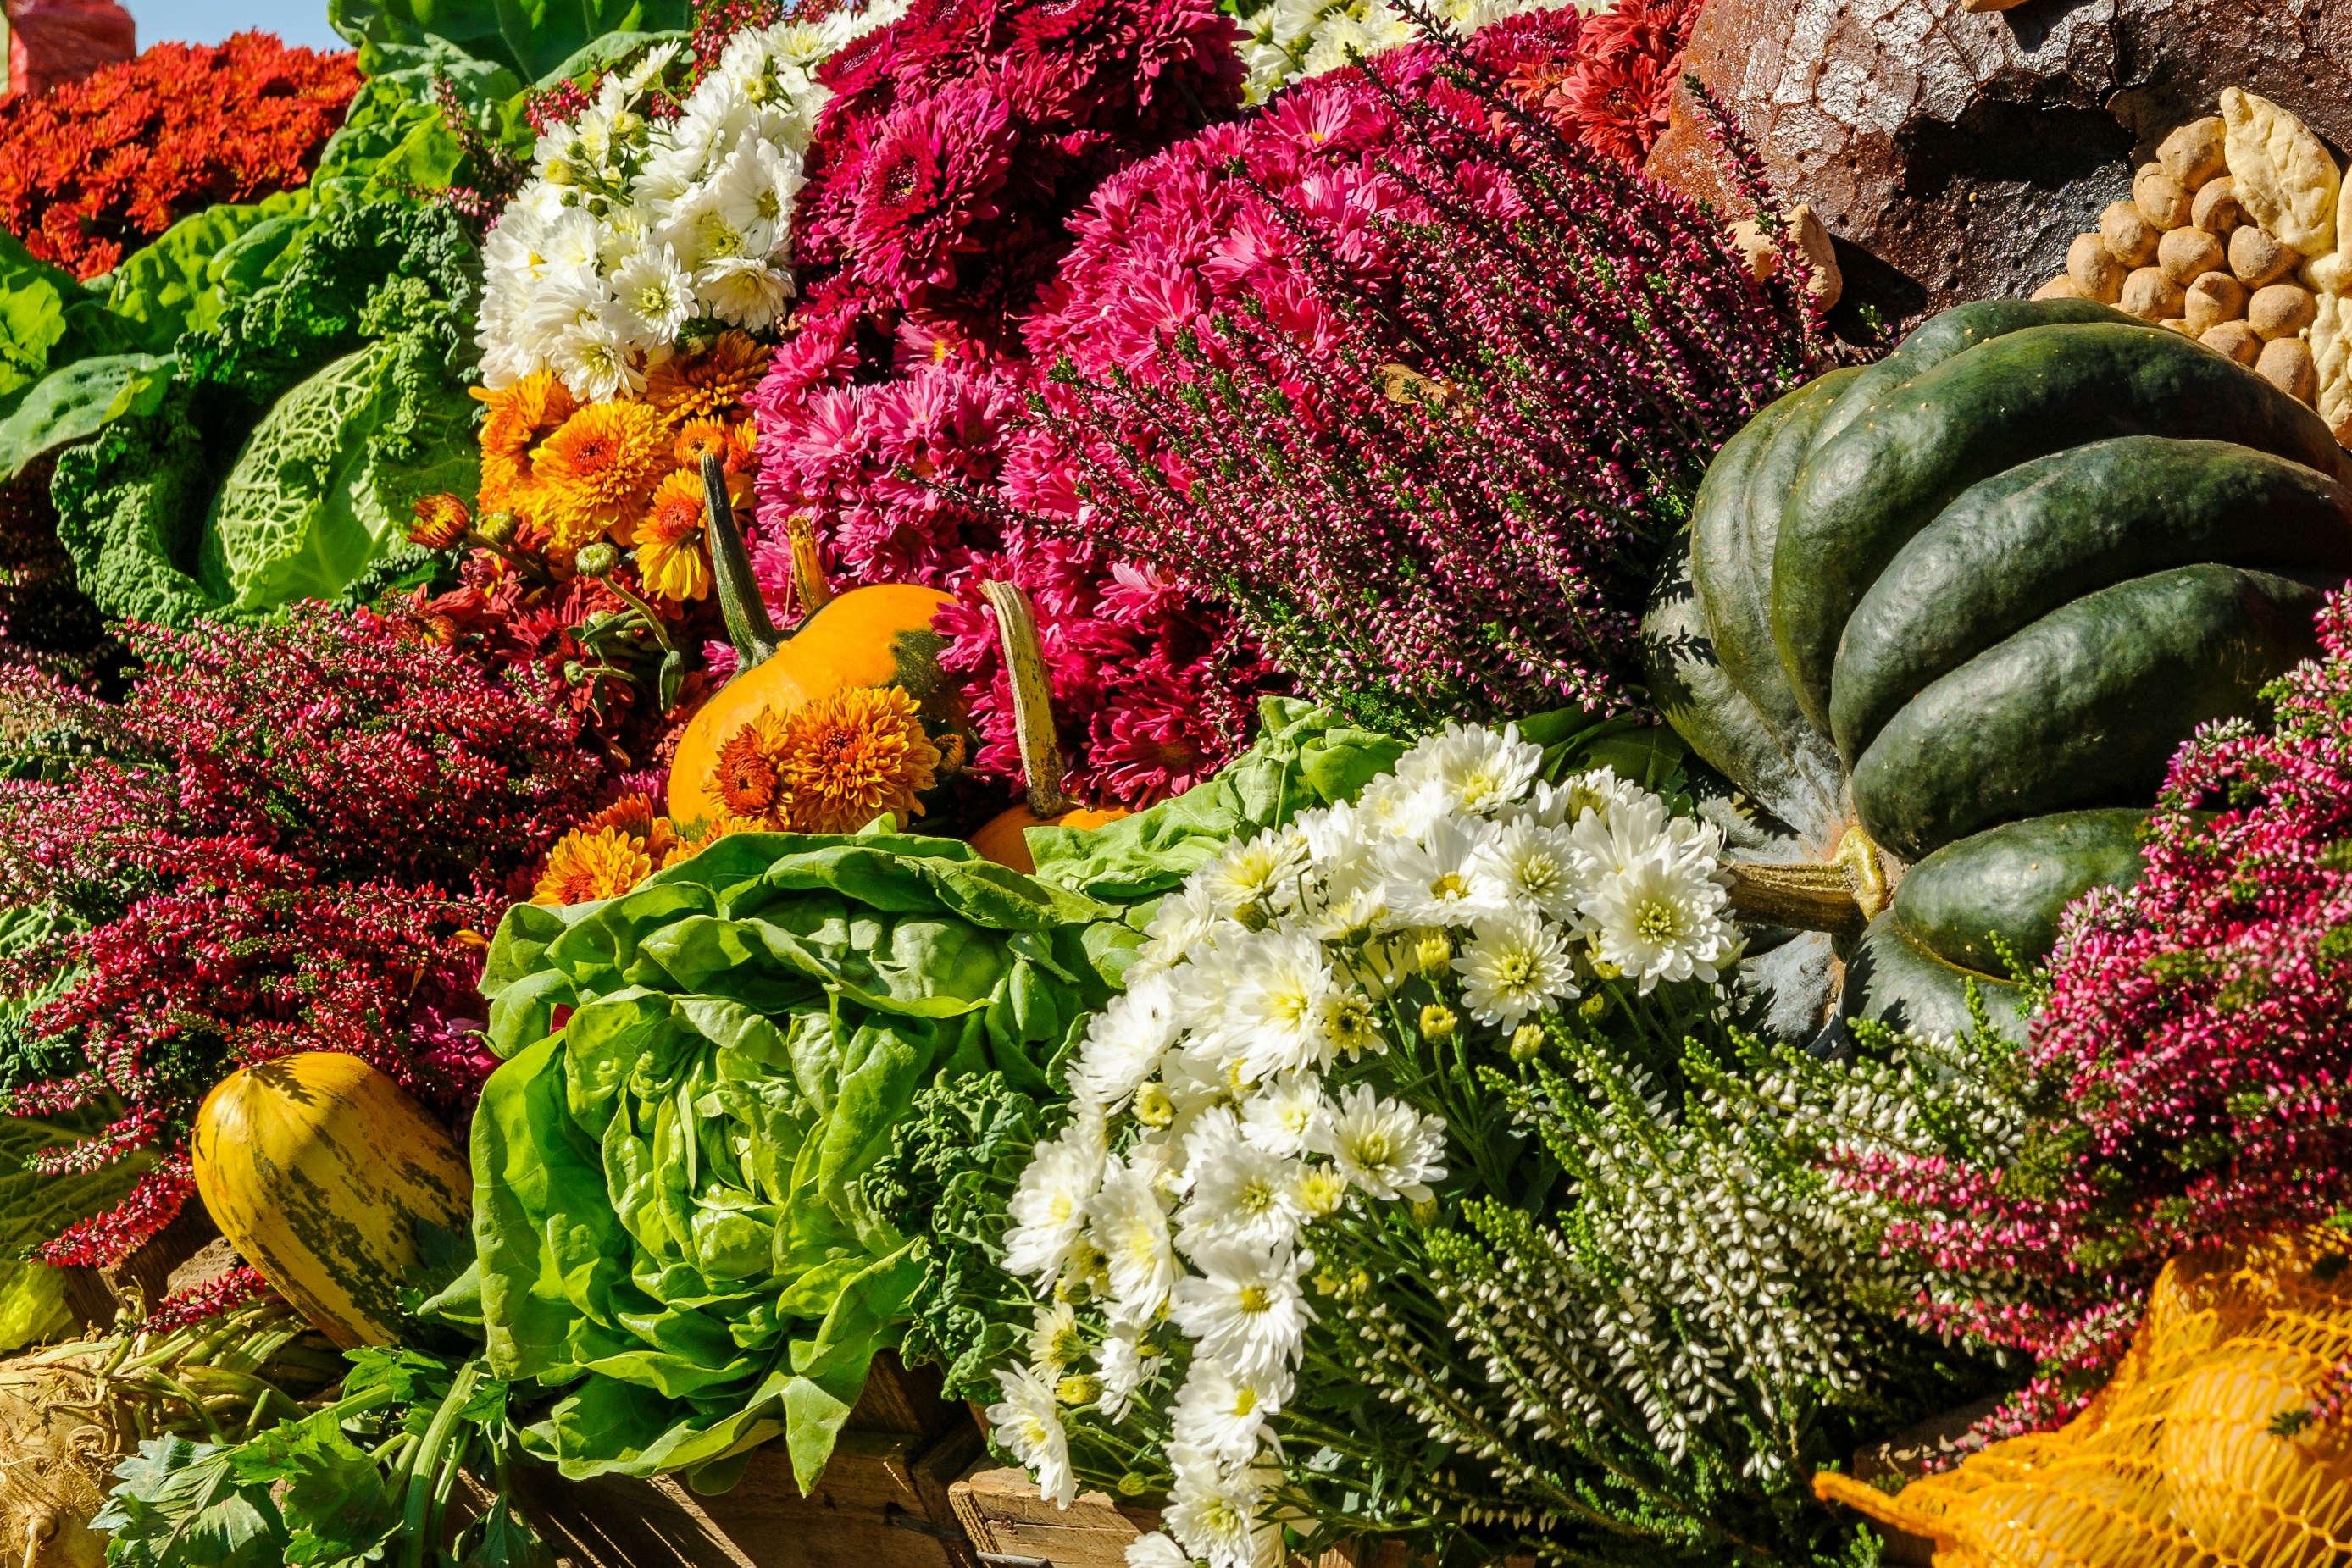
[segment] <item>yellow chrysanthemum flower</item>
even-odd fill
[[[701,600],[711,591],[713,577],[705,540],[707,514],[703,486],[699,476],[683,469],[672,472],[656,486],[649,509],[637,528],[636,567],[647,592],[675,601]]]
[[[536,520],[551,531],[550,553],[575,551],[608,532],[621,544],[630,543],[647,494],[667,464],[667,444],[659,417],[646,403],[608,402],[582,408],[541,444],[534,457],[533,481],[540,497]]]
[[[851,832],[887,811],[901,824],[926,810],[919,796],[934,787],[942,754],[923,730],[915,699],[896,687],[845,689],[802,705],[785,718],[780,777],[791,794],[791,822],[796,831],[824,833]]]
[[[617,828],[606,827],[592,831],[575,828],[552,846],[532,895],[533,904],[560,906],[619,896],[634,889],[654,868],[643,842]]]
[[[644,399],[671,428],[697,419],[724,415],[740,404],[764,375],[769,351],[741,330],[724,330],[710,347],[699,352],[677,355],[648,371]]]

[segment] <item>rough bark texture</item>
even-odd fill
[[[1958,0],[1707,0],[1696,22],[1685,63],[1732,111],[1760,152],[1781,202],[1809,201],[1837,241],[1847,286],[1842,329],[1858,305],[1872,304],[1891,324],[1969,298],[2024,295],[2062,269],[2070,238],[2095,227],[2104,206],[2129,195],[2133,171],[2176,124],[2214,111],[2221,88],[2236,85],[2273,99],[2302,117],[2338,152],[2352,141],[2352,6],[2342,0],[2032,0],[2003,13],[1969,13]],[[1647,162],[1650,172],[1743,215],[1725,186],[1691,95],[1677,84],[1669,127]]]

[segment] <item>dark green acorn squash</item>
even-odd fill
[[[2001,948],[2033,962],[2051,950],[2060,910],[2091,887],[2126,884],[2137,875],[2137,831],[2173,752],[2203,722],[2259,712],[2259,688],[2316,649],[2312,620],[2326,592],[2352,570],[2352,462],[2311,410],[2210,349],[2087,301],[1991,301],[1943,312],[1867,371],[1834,371],[1759,412],[1715,459],[1645,622],[1653,695],[1696,753],[1736,788],[1718,808],[1742,856],[1734,898],[1759,930],[1758,969],[1779,1000],[1774,1027],[1801,1033],[1830,1007],[1934,1032],[1961,1026],[1971,979],[1999,1022],[2018,1011]]]

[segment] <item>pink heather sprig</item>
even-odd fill
[[[196,1191],[187,1155],[183,1151],[168,1156],[159,1167],[143,1176],[120,1204],[105,1212],[77,1222],[37,1250],[36,1257],[55,1267],[111,1267],[121,1262],[168,1227]]]
[[[212,1281],[166,1296],[152,1309],[139,1327],[152,1338],[157,1338],[215,1317],[222,1317],[275,1295],[275,1291],[259,1271],[249,1266],[240,1266]]]
[[[1541,15],[1488,29],[1460,47],[1423,45],[1294,87],[1255,119],[1214,129],[1108,183],[1077,226],[1079,242],[1029,337],[1035,358],[1056,364],[1031,462],[1073,474],[1070,526],[1237,606],[1256,639],[1316,694],[1387,723],[1506,714],[1570,703],[1625,708],[1639,662],[1635,622],[1661,548],[1681,520],[1707,456],[1747,414],[1801,371],[1808,356],[1801,315],[1752,278],[1710,219],[1687,200],[1579,144],[1503,88],[1545,44]],[[1022,474],[1032,494],[1050,495],[1054,482]]]
[[[2017,1071],[2026,1134],[2000,1158],[1980,1151],[1842,1149],[1832,1159],[1842,1182],[1887,1205],[1889,1250],[1940,1270],[1956,1283],[1948,1299],[1921,1309],[1922,1322],[2029,1351],[2076,1396],[2110,1370],[2157,1271],[2173,1255],[2310,1226],[2352,1207],[2352,599],[2338,593],[2319,619],[2324,657],[2298,667],[2270,688],[2276,725],[2267,735],[2241,720],[2212,725],[2179,751],[2147,830],[2144,874],[2130,892],[2094,894],[2071,910],[2024,1047],[1979,1040],[1990,1078]]]

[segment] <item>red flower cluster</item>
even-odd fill
[[[362,80],[352,54],[284,47],[271,34],[247,31],[214,48],[170,42],[47,93],[0,99],[0,222],[35,254],[87,278],[110,270],[125,254],[191,212],[222,202],[248,202],[305,183],[320,147],[339,125]]]
[[[47,1078],[26,1082],[27,1064],[8,1063],[18,1113],[49,1113],[99,1103],[123,1106],[108,1132],[62,1156],[87,1169],[142,1147],[176,1151],[201,1095],[230,1067],[300,1050],[338,1050],[362,1056],[445,1112],[462,1113],[492,1064],[480,1043],[479,938],[551,841],[604,799],[604,770],[539,671],[520,668],[498,680],[395,622],[312,609],[278,626],[179,633],[133,627],[129,642],[146,669],[121,706],[19,672],[8,695],[18,713],[47,707],[50,727],[79,736],[92,753],[62,779],[0,782],[0,905],[66,911],[81,928],[10,963],[0,984],[21,994],[66,975],[65,989],[32,1012],[26,1028]],[[168,1222],[187,1196],[168,1165],[120,1207],[59,1239],[57,1257],[110,1262]]]
[[[2178,755],[2147,832],[2145,874],[2130,893],[2093,894],[2072,911],[2022,1056],[1970,1076],[1995,1084],[2013,1076],[2022,1132],[1932,1153],[1845,1155],[1845,1179],[1888,1202],[1898,1216],[1889,1244],[1958,1282],[1956,1298],[1922,1310],[1931,1323],[2028,1350],[2044,1360],[2045,1381],[2028,1392],[2043,1419],[2065,1416],[2124,1350],[2147,1284],[2174,1253],[2308,1226],[2352,1207],[2352,596],[2339,595],[2321,617],[2324,659],[2300,666],[2271,689],[2278,721],[2269,736],[2241,721],[2211,726]]]
[[[1594,151],[1628,164],[1639,164],[1666,125],[1672,89],[1680,73],[1684,48],[1698,8],[1698,0],[1622,0],[1615,6],[1584,21],[1573,57],[1523,68],[1511,83],[1523,97]]]

